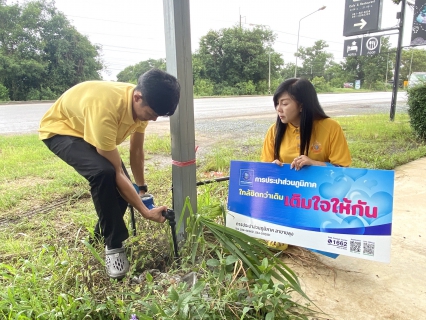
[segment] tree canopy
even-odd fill
[[[153,68],[160,69],[166,71],[166,63],[165,59],[157,59],[159,60],[151,59],[147,59],[149,60],[139,62],[135,65],[130,66],[125,68],[124,70],[117,74],[117,80],[121,82],[127,82],[136,84],[139,76],[149,70]]]
[[[195,80],[209,80],[219,87],[230,87],[239,88],[244,91],[250,84],[255,88],[261,86],[265,86],[269,79],[269,75],[273,78],[277,77],[283,61],[280,54],[275,52],[272,48],[276,35],[269,29],[262,26],[258,26],[252,29],[241,28],[237,26],[216,31],[212,30],[200,39],[199,49],[194,56],[194,76]]]
[[[101,78],[99,73],[103,67],[100,57],[100,47],[92,45],[86,37],[77,32],[64,15],[55,8],[53,1],[39,0],[21,4],[6,5],[5,1],[0,1],[0,85],[8,89],[9,97],[13,100],[46,99],[55,98],[70,87],[82,81]]]
[[[99,79],[103,64],[100,57],[101,48],[90,43],[87,37],[79,33],[61,12],[56,9],[53,0],[35,0],[19,4],[6,5],[6,0],[0,0],[0,100],[20,100],[53,99],[57,97],[70,87],[82,81]],[[270,88],[272,92],[282,80],[294,77],[295,63],[284,64],[281,54],[272,48],[277,37],[269,27],[260,25],[248,28],[237,25],[232,27],[218,30],[211,30],[199,40],[199,48],[192,56],[194,92],[198,96],[216,95],[266,94]],[[391,48],[388,38],[383,37],[380,55],[349,57],[337,63],[327,50],[328,44],[323,40],[317,40],[311,47],[300,47],[297,52],[298,61],[297,76],[310,79],[318,90],[327,90],[332,87],[342,87],[343,83],[361,80],[362,87],[373,89],[385,89],[386,81],[392,79],[395,59],[395,49]],[[411,48],[402,51],[400,74],[400,79],[407,79],[411,72],[426,70],[426,49]],[[139,76],[152,68],[166,69],[165,59],[149,59],[127,67],[117,75],[118,81],[136,83]]]
[[[302,60],[302,68],[298,68],[297,72],[297,76],[303,76],[312,80],[316,76],[323,76],[325,71],[330,65],[333,60],[333,55],[324,50],[329,46],[326,42],[322,40],[317,40],[312,47],[300,47],[296,55]]]

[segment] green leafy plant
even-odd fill
[[[418,137],[422,139],[426,139],[426,84],[423,83],[417,86],[407,89],[408,99],[408,113],[410,117],[410,124],[413,129]]]
[[[4,85],[0,83],[0,101],[8,101],[10,100],[9,95],[9,90]]]
[[[235,295],[224,306],[226,310],[242,319],[257,319],[261,316],[270,319],[286,319],[292,317],[304,319],[306,315],[314,311],[294,301],[290,294],[294,292],[305,299],[307,303],[311,302],[301,288],[298,278],[290,268],[278,258],[260,241],[236,230],[227,227],[214,221],[218,220],[224,222],[225,214],[224,207],[215,205],[213,210],[207,206],[200,208],[199,213],[195,214],[192,209],[188,198],[183,209],[189,210],[186,249],[189,249],[190,265],[204,265],[212,272],[216,283],[215,291],[221,297]],[[199,257],[206,257],[201,262]],[[234,305],[235,301],[239,302],[238,306]],[[207,282],[212,285],[211,281]]]

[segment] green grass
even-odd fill
[[[242,277],[233,283],[233,267],[238,268],[238,262],[229,258],[229,252],[223,247],[215,245],[211,234],[217,232],[216,227],[204,218],[195,218],[211,228],[204,236],[192,237],[190,243],[196,243],[200,251],[194,256],[198,262],[193,265],[184,257],[184,268],[168,270],[170,274],[182,274],[196,270],[204,275],[200,285],[208,283],[209,290],[197,288],[191,289],[156,282],[146,273],[141,284],[112,281],[107,278],[98,254],[102,252],[101,246],[90,247],[85,241],[91,233],[97,218],[90,197],[86,181],[50,152],[36,135],[0,136],[0,256],[0,319],[109,319],[130,319],[132,313],[137,313],[140,319],[186,319],[187,312],[211,312],[217,319],[234,318],[232,310],[240,317],[245,312],[245,319],[259,319],[259,311],[252,306],[238,304],[249,283]],[[387,115],[374,115],[336,118],[344,129],[350,148],[354,167],[390,169],[426,155],[426,144],[418,141],[410,127],[408,115],[398,113],[394,122],[389,121]],[[150,269],[164,262],[164,253],[170,251],[169,227],[143,220],[137,215],[138,234],[129,238],[127,242],[133,275],[139,275],[142,270]],[[197,160],[197,180],[208,179],[218,172],[229,175],[229,163],[232,159],[255,161],[259,159],[264,133],[237,141],[221,140],[212,149]],[[156,204],[171,205],[171,164],[161,161],[170,157],[170,136],[147,135],[145,147],[149,152],[146,168],[150,189],[154,192]],[[199,211],[209,216],[222,210],[227,198],[227,182],[198,186]],[[281,288],[262,287],[271,269],[268,262],[262,262],[261,270],[266,270],[263,278],[252,279],[251,285],[258,284],[255,304],[267,296],[278,305],[292,310],[289,293],[292,289],[288,283]],[[119,148],[124,162],[128,167],[128,146],[124,145]],[[221,239],[229,244],[234,237]],[[209,299],[204,296],[203,290],[209,291]],[[47,210],[41,213],[40,209],[50,205]],[[191,256],[187,248],[181,252]],[[307,309],[296,309],[306,314]],[[27,214],[34,209],[39,213]]]
[[[415,135],[410,127],[408,114],[399,113],[393,122],[390,122],[387,115],[374,115],[351,117],[337,118],[346,134],[353,161],[351,167],[378,169],[394,169],[395,167],[419,158],[426,156],[426,145],[416,139]]]

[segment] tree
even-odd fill
[[[280,71],[281,80],[282,79],[287,79],[292,78],[294,77],[295,63],[287,63]]]
[[[125,68],[124,70],[117,74],[117,80],[121,82],[137,83],[137,81],[140,75],[153,68],[157,68],[166,71],[166,63],[165,59],[157,59],[159,60],[152,59],[148,59],[148,60],[140,62],[134,65]]]
[[[46,21],[43,28],[44,50],[44,59],[48,61],[48,67],[46,71],[48,76],[42,85],[49,88],[54,92],[62,93],[72,86],[86,80],[97,80],[101,78],[99,72],[103,67],[99,53],[101,49],[99,46],[91,44],[87,37],[82,35],[73,27],[62,13],[57,12],[55,8],[48,7],[46,11],[50,12],[51,18]]]
[[[6,5],[5,1],[0,1],[0,83],[7,87],[11,100],[25,100],[29,98],[43,98],[43,94],[50,97],[58,95],[70,87],[82,81],[90,79],[100,79],[99,72],[103,67],[99,57],[99,48],[90,44],[89,40],[77,32],[70,24],[66,17],[54,7],[54,3],[46,0],[40,0],[21,4]]]
[[[270,73],[272,79],[279,77],[279,70],[283,62],[281,55],[275,52],[271,47],[276,37],[268,28],[261,26],[256,27],[252,29],[246,29],[235,26],[236,27],[222,29],[218,31],[210,31],[200,39],[199,49],[194,56],[194,79],[206,79],[211,81],[217,86],[239,88],[251,89],[250,81],[256,87],[263,86],[268,82],[269,72],[269,60],[271,63]]]
[[[401,79],[408,80],[409,76],[412,72],[426,72],[426,49],[409,48],[408,50],[403,50],[401,56],[401,62],[400,75]]]
[[[329,83],[331,87],[337,88],[341,88],[345,82],[350,82],[351,78],[345,71],[343,67],[342,63],[339,64],[334,62],[331,62],[329,67],[325,70],[324,79]]]
[[[302,67],[297,69],[297,76],[303,76],[312,80],[315,76],[320,77],[324,76],[326,70],[330,65],[333,59],[333,55],[323,50],[329,46],[324,40],[317,40],[312,47],[300,47],[295,55],[302,61]]]

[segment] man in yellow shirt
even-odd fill
[[[164,205],[148,210],[139,197],[147,191],[144,174],[144,151],[143,146],[145,129],[149,121],[156,121],[157,117],[174,115],[180,96],[180,86],[176,78],[165,72],[155,68],[141,75],[136,85],[125,83],[101,81],[89,81],[78,84],[65,92],[53,105],[42,118],[39,129],[39,136],[51,151],[71,166],[89,182],[93,201],[99,219],[95,229],[95,235],[103,237],[105,241],[106,265],[107,274],[112,278],[122,279],[129,270],[129,263],[122,243],[129,235],[123,219],[128,203],[137,209],[144,218],[161,223],[166,221],[161,212],[167,209]],[[140,191],[139,196],[129,178],[120,158],[117,148],[130,134],[130,165],[136,183]]]

